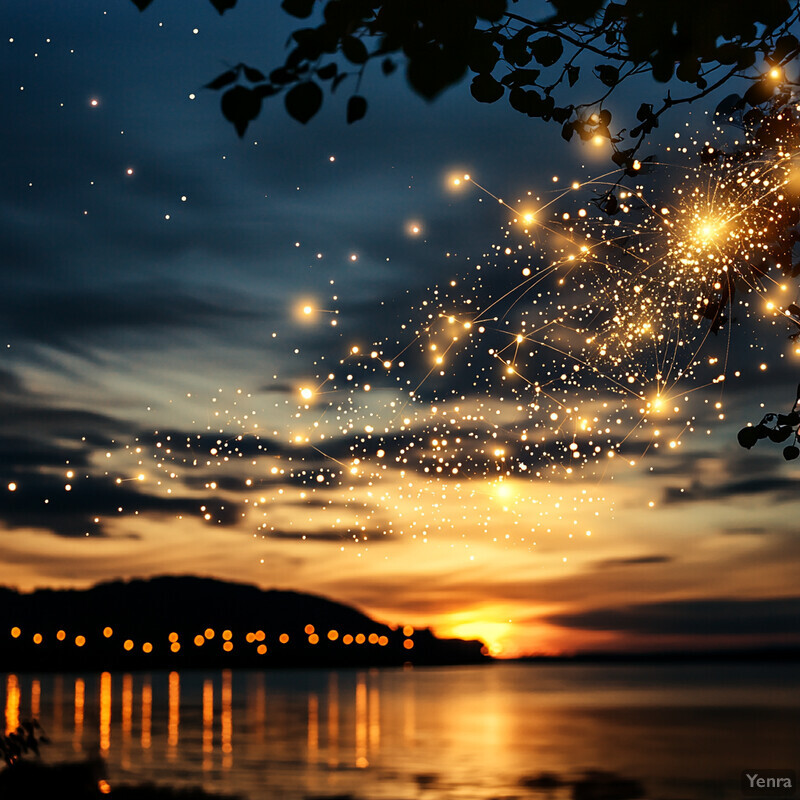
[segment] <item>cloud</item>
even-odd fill
[[[0,368],[0,399],[8,399],[14,397],[19,397],[23,391],[23,387],[21,379],[14,373],[6,369]]]
[[[192,497],[148,492],[148,486],[127,482],[119,485],[108,473],[97,474],[91,463],[95,447],[112,447],[112,439],[130,436],[135,429],[131,422],[104,414],[76,408],[55,407],[48,397],[28,390],[15,374],[6,372],[1,376],[0,391],[0,522],[10,529],[41,528],[66,537],[106,534],[106,522],[111,517],[151,513],[181,515],[209,516],[213,524],[232,525],[240,518],[236,504],[219,500],[207,501]]]
[[[297,387],[287,382],[282,381],[280,382],[275,382],[258,387],[258,392],[269,393],[285,393],[294,395],[297,391]]]
[[[267,533],[267,537],[273,539],[298,541],[327,542],[340,543],[350,540],[354,538],[353,534],[343,533],[338,533],[334,531],[311,531],[307,532],[284,530],[272,530]]]
[[[77,475],[71,479],[38,471],[42,465],[38,464],[31,469],[13,468],[11,472],[1,470],[3,484],[0,488],[0,520],[8,529],[37,528],[49,530],[58,535],[69,537],[90,535],[105,536],[108,518],[125,516],[132,517],[148,514],[191,515],[203,518],[208,514],[210,523],[228,526],[235,524],[239,518],[238,507],[232,502],[216,500],[212,501],[184,496],[151,494],[125,484],[119,485],[107,477]],[[17,487],[14,492],[4,489],[10,473]]]
[[[791,477],[771,476],[760,476],[741,480],[727,481],[716,484],[694,482],[688,487],[665,487],[663,497],[665,504],[716,501],[739,497],[750,497],[756,495],[773,495],[777,502],[788,502],[796,500],[798,490],[800,486],[800,481]]]
[[[689,599],[594,609],[569,613],[554,614],[545,619],[550,623],[564,628],[595,631],[608,631],[645,636],[709,636],[800,635],[800,597],[758,599]]]
[[[8,336],[21,337],[58,348],[83,350],[102,344],[108,334],[136,331],[143,334],[155,335],[168,329],[203,330],[234,320],[251,320],[266,313],[269,309],[256,306],[252,300],[219,288],[191,289],[161,279],[152,281],[125,282],[106,287],[32,292],[16,291],[0,304],[0,329]],[[132,340],[121,339],[129,347]]]
[[[335,484],[342,467],[336,462],[346,462],[351,458],[377,459],[377,451],[383,450],[382,464],[402,463],[402,468],[427,474],[443,464],[446,469],[458,463],[458,474],[451,477],[456,481],[468,476],[481,476],[494,471],[497,461],[494,449],[501,448],[508,464],[524,461],[529,468],[544,458],[525,443],[501,430],[497,438],[488,438],[486,431],[461,426],[457,432],[461,442],[456,449],[447,452],[429,445],[430,439],[447,435],[436,431],[439,421],[434,421],[412,432],[366,433],[332,437],[316,444],[295,444],[264,436],[232,434],[219,434],[173,429],[157,431],[140,431],[137,440],[154,447],[160,443],[181,451],[187,456],[191,453],[204,458],[226,456],[230,459],[268,457],[287,459],[284,474],[276,476],[265,475],[259,478],[259,484],[288,483],[303,485],[322,475],[326,478],[317,488]],[[194,486],[204,480],[200,478],[189,478]],[[231,480],[230,488],[236,489],[236,480]],[[444,455],[445,462],[438,460]]]
[[[721,534],[729,536],[762,536],[776,532],[775,528],[760,526],[734,526],[720,529]]]
[[[664,555],[650,555],[646,556],[623,558],[612,558],[597,562],[597,567],[601,569],[609,569],[621,567],[669,563],[675,560],[672,556]]]

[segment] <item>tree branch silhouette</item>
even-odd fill
[[[761,92],[745,101],[756,106],[770,99],[768,74],[777,67],[783,74],[800,54],[800,40],[790,31],[799,24],[800,0],[763,0],[731,3],[727,0],[704,0],[701,9],[694,0],[674,0],[666,4],[649,0],[549,0],[553,13],[537,20],[534,10],[544,6],[535,0],[282,0],[283,11],[299,20],[314,18],[316,25],[294,29],[284,61],[273,65],[268,74],[241,63],[206,84],[209,89],[222,91],[222,112],[242,137],[261,112],[264,99],[282,95],[288,115],[306,124],[343,83],[355,77],[345,116],[350,124],[366,116],[369,101],[359,93],[364,71],[376,61],[387,77],[403,62],[410,89],[429,101],[471,74],[470,92],[477,102],[494,103],[504,98],[517,112],[562,126],[562,138],[588,140],[599,136],[610,141],[613,153],[628,152],[628,167],[645,138],[674,105],[699,101],[737,77],[763,86]],[[698,90],[675,98],[669,91],[659,103],[656,86],[643,87],[636,125],[611,128],[612,118],[605,104],[621,85],[644,73],[661,85],[675,81]],[[235,7],[237,0],[209,0],[221,14]],[[597,84],[603,91],[592,101],[578,96],[595,93]],[[153,0],[131,0],[143,11]],[[620,146],[626,138],[634,143],[624,151]],[[722,68],[725,72],[716,81],[709,79]]]

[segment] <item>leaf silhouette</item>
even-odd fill
[[[221,101],[222,113],[235,127],[240,138],[243,137],[250,122],[257,117],[261,109],[262,100],[260,94],[255,91],[242,86],[236,86],[223,94]]]
[[[501,83],[508,86],[518,86],[535,85],[541,73],[539,69],[519,68],[508,74],[502,78]]]
[[[758,436],[752,426],[748,426],[739,430],[737,437],[739,444],[746,449],[750,449],[758,442]]]
[[[788,34],[779,38],[775,45],[775,48],[769,58],[774,64],[780,62],[800,47],[800,43],[794,35]]]
[[[264,74],[259,70],[242,64],[244,74],[248,81],[254,83],[263,81],[266,79]]]
[[[290,116],[303,124],[307,123],[319,110],[323,101],[323,91],[314,81],[307,81],[298,84],[287,93],[284,100],[286,109]]]
[[[487,103],[493,103],[500,99],[504,93],[503,85],[495,79],[489,74],[479,74],[474,77],[470,89],[473,97],[480,102]]]
[[[581,23],[586,21],[595,16],[600,10],[604,4],[604,0],[549,0],[555,6],[557,19],[572,23]]]
[[[227,10],[234,8],[236,4],[237,0],[210,0],[212,5],[221,15]]]
[[[281,7],[289,14],[298,18],[306,18],[310,16],[313,10],[314,0],[282,0]]]
[[[346,58],[353,63],[358,64],[362,64],[366,62],[368,58],[368,51],[362,40],[353,36],[345,36],[341,43],[342,51]]]
[[[425,45],[413,53],[407,68],[407,77],[414,90],[427,100],[432,100],[446,88],[460,80],[466,69],[465,64],[455,57],[450,55],[440,48],[430,45]]]
[[[474,4],[475,8],[475,12],[477,16],[490,21],[497,21],[506,13],[506,0],[477,0]]]
[[[595,71],[600,81],[605,85],[609,87],[614,87],[619,81],[619,70],[613,66],[605,64],[596,65]]]
[[[338,71],[338,66],[335,62],[331,62],[315,70],[318,77],[322,80],[328,80],[334,78]]]
[[[741,96],[736,93],[728,95],[719,102],[714,113],[723,116],[729,116],[743,107],[744,102]]]
[[[347,123],[351,124],[361,119],[365,116],[367,109],[367,100],[363,97],[358,95],[354,95],[349,98],[347,106]]]
[[[567,75],[570,88],[573,87],[579,78],[580,70],[580,66],[570,65],[567,69]]]
[[[785,441],[795,432],[791,426],[780,426],[770,432],[769,437],[771,441],[778,443]]]
[[[232,69],[223,73],[204,86],[206,88],[216,90],[218,90],[232,83],[236,80],[237,76],[236,70]]]
[[[533,56],[539,64],[546,67],[555,64],[559,59],[563,52],[563,46],[561,40],[555,36],[546,36],[535,40],[530,43],[530,50]]]
[[[773,82],[766,80],[760,80],[749,87],[745,93],[743,98],[746,103],[752,106],[757,106],[763,104],[772,97],[775,88]]]

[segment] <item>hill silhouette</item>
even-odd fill
[[[0,586],[0,600],[5,624],[0,630],[0,662],[9,670],[139,669],[225,667],[345,666],[473,663],[487,660],[482,642],[438,638],[428,629],[389,626],[378,622],[354,608],[319,596],[291,591],[262,590],[255,586],[193,576],[165,576],[146,580],[116,581],[97,585],[87,590],[41,589],[28,594]]]

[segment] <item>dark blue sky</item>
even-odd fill
[[[419,319],[422,302],[502,240],[509,213],[475,190],[454,194],[445,187],[448,173],[467,170],[495,193],[514,200],[530,189],[547,200],[559,185],[605,171],[609,163],[593,149],[563,142],[556,126],[525,118],[503,104],[480,106],[460,84],[430,105],[409,92],[401,70],[387,80],[375,69],[361,86],[371,105],[364,121],[345,125],[346,83],[306,127],[288,118],[279,99],[268,102],[241,142],[219,111],[219,94],[200,87],[240,60],[267,71],[281,61],[291,21],[274,5],[245,1],[221,18],[206,1],[180,5],[158,0],[142,14],[128,1],[64,3],[51,1],[1,10],[0,70],[5,117],[2,191],[0,291],[0,446],[3,498],[0,504],[0,581],[22,585],[81,584],[105,578],[187,571],[323,592],[392,618],[409,618],[461,633],[483,635],[507,650],[623,641],[641,615],[642,646],[657,644],[645,605],[672,602],[688,622],[669,627],[669,636],[694,635],[691,619],[706,600],[743,595],[782,598],[795,592],[787,578],[800,553],[790,531],[796,475],[779,464],[779,451],[741,459],[731,432],[760,413],[759,403],[791,404],[792,371],[776,356],[770,380],[755,394],[738,388],[727,397],[734,419],[707,435],[701,425],[682,450],[592,482],[515,485],[513,509],[494,484],[468,494],[469,520],[461,519],[467,501],[451,491],[447,503],[387,477],[380,501],[366,484],[351,489],[365,510],[358,514],[334,491],[320,502],[342,507],[343,527],[364,524],[378,536],[404,527],[399,518],[460,518],[462,526],[419,543],[414,532],[371,548],[330,533],[291,479],[254,458],[248,473],[216,463],[192,478],[153,450],[167,429],[183,436],[264,432],[279,460],[297,429],[297,388],[346,356],[352,343],[405,342],[403,324]],[[266,523],[235,516],[253,501],[241,491],[245,475],[265,489]],[[675,115],[659,134],[662,146],[705,109]],[[337,312],[303,325],[295,310],[306,301]],[[578,508],[586,487],[605,511],[563,512],[562,505]],[[365,404],[362,422],[392,400],[388,389]],[[721,643],[731,636],[724,607],[714,605]],[[509,544],[504,534],[520,524],[537,534]],[[573,526],[592,529],[592,539],[573,540]],[[621,111],[633,107],[632,89],[616,100]],[[623,604],[643,607],[640,616],[613,611]],[[712,567],[726,570],[717,587],[708,583]],[[598,628],[605,612],[619,635]],[[203,525],[201,505],[222,525]],[[410,221],[421,223],[422,236],[408,236]]]

